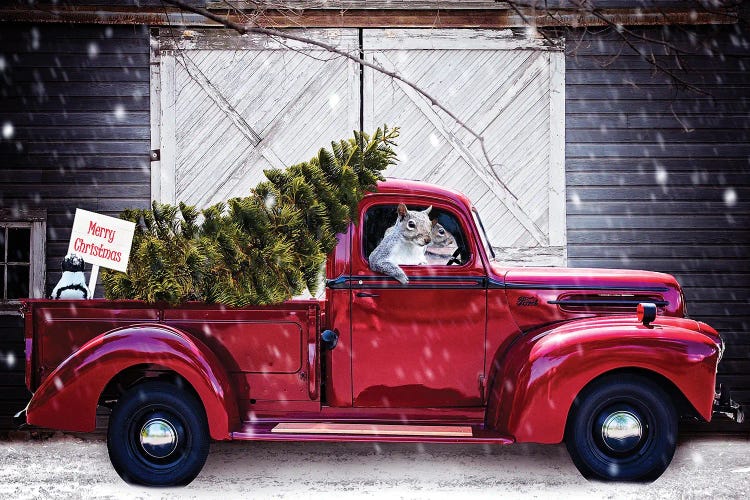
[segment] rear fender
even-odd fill
[[[94,431],[97,404],[104,388],[117,374],[132,366],[144,364],[152,364],[172,370],[184,378],[200,397],[206,412],[211,438],[218,440],[229,439],[231,431],[239,427],[239,415],[236,398],[228,376],[214,353],[201,342],[189,334],[169,326],[154,324],[142,324],[112,330],[94,338],[69,357],[48,376],[34,394],[27,409],[27,420],[29,424],[54,429],[85,432]]]
[[[696,322],[688,320],[650,327],[621,318],[616,320],[600,318],[574,321],[540,333],[527,335],[508,349],[507,353],[495,359],[488,404],[487,425],[522,442],[557,443],[563,439],[568,414],[575,398],[586,385],[596,378],[611,371],[629,368],[649,371],[660,375],[673,383],[704,419],[711,420],[719,348],[712,338],[700,332]]]

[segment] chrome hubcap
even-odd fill
[[[643,427],[641,422],[635,414],[628,411],[620,410],[610,414],[604,419],[601,430],[603,443],[611,450],[618,453],[623,453],[628,452],[637,447],[641,440],[643,432]]]
[[[159,418],[154,418],[145,423],[140,432],[140,444],[143,450],[149,455],[155,458],[159,459],[167,457],[176,449],[178,442],[177,433],[175,428],[169,421]]]

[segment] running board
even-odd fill
[[[328,442],[394,442],[417,443],[465,443],[488,444],[510,444],[514,442],[514,438],[477,426],[468,426],[375,424],[330,423],[321,422],[247,422],[240,430],[231,433],[231,440],[270,441],[305,441]]]
[[[387,435],[404,436],[433,436],[456,437],[473,437],[472,428],[467,426],[444,426],[422,425],[389,425],[367,424],[319,423],[280,423],[270,431],[273,433],[314,434],[366,435],[383,436]]]

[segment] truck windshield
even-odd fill
[[[478,212],[475,208],[472,207],[472,213],[475,220],[475,224],[479,227],[480,231],[480,235],[483,244],[487,252],[491,259],[495,259],[495,254],[487,236],[485,229]]]

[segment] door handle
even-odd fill
[[[379,297],[379,294],[372,293],[366,292],[357,292],[356,295],[358,297]]]

